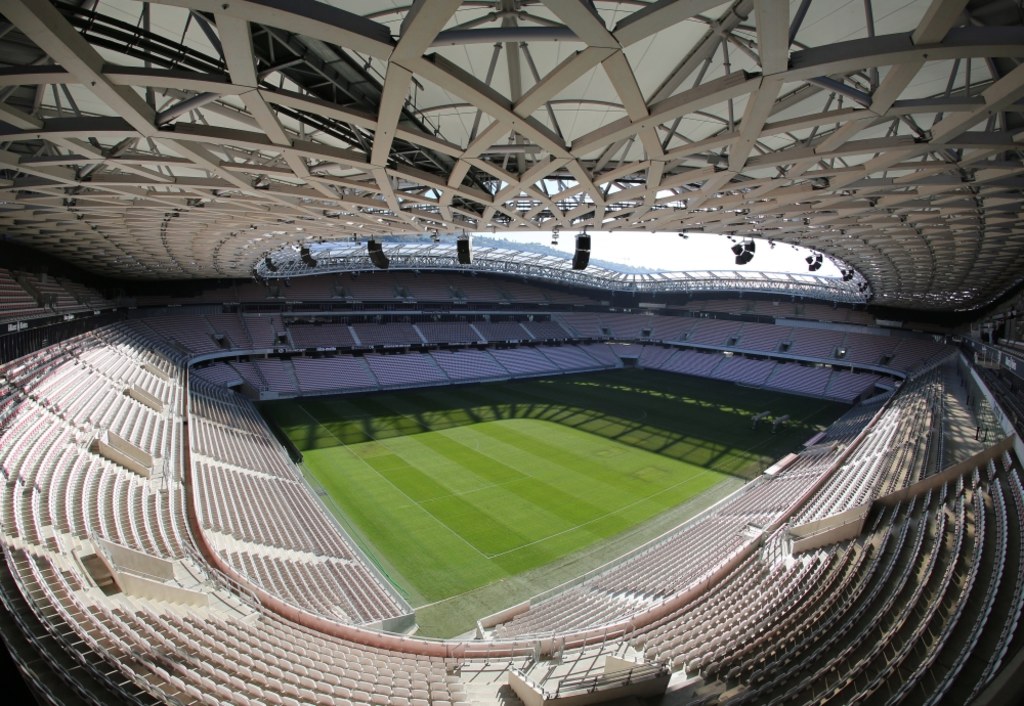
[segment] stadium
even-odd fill
[[[0,235],[0,544],[0,634],[21,679],[6,680],[11,703],[470,706],[564,704],[1010,704],[1018,701],[1024,642],[1024,344],[1024,226],[1024,8],[1018,0],[417,0],[407,4],[346,0],[4,0],[0,41]],[[658,266],[622,266],[611,248],[652,253]],[[728,266],[697,264],[713,250]]]

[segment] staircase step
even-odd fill
[[[467,683],[463,685],[468,702],[477,706],[526,706],[508,684],[501,684],[500,688],[496,683],[482,684]]]

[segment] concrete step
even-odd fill
[[[467,700],[476,706],[525,706],[508,684],[500,682],[487,684],[475,683],[464,684]]]

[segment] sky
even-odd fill
[[[696,270],[739,270],[769,272],[808,273],[807,264],[804,258],[813,251],[778,242],[773,249],[767,240],[757,239],[754,259],[746,265],[736,265],[731,247],[742,239],[737,237],[733,243],[726,236],[706,233],[689,233],[685,239],[676,233],[624,232],[591,232],[591,260],[618,263],[633,267],[665,272]],[[557,245],[552,245],[550,232],[505,234],[483,234],[488,240],[507,241],[514,250],[517,243],[535,243],[547,245],[571,257],[575,248],[575,233],[560,233]],[[817,275],[840,277],[839,269],[826,257]]]

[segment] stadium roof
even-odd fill
[[[428,0],[424,2],[255,0],[78,1],[4,0],[0,66],[0,234],[101,273],[147,279],[248,276],[267,253],[298,242],[381,235],[539,230],[693,230],[759,236],[813,248],[850,264],[867,280],[878,304],[923,309],[970,309],[991,302],[1024,279],[1024,130],[1024,10],[1016,0],[907,0],[898,2],[830,0],[488,1]]]

